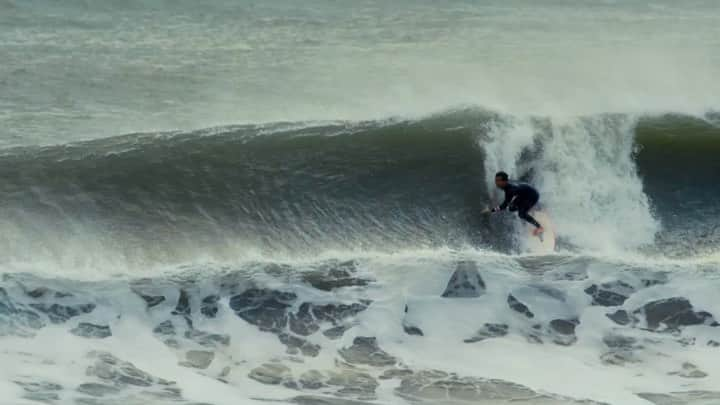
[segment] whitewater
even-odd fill
[[[712,1],[598,2],[342,1],[338,2],[238,1],[8,1],[0,1],[0,316],[0,404],[307,404],[311,405],[430,404],[553,404],[706,405],[720,403],[720,219],[720,41],[720,7]],[[558,236],[556,253],[542,256],[523,250],[526,227],[513,214],[484,215],[483,209],[503,198],[492,182],[499,169],[536,186]]]

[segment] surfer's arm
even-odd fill
[[[505,198],[504,200],[499,206],[491,208],[491,212],[498,212],[506,209],[507,207],[510,203],[512,201],[511,194],[506,192],[505,194]]]

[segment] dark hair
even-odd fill
[[[509,177],[507,173],[503,171],[500,171],[496,173],[495,177],[498,178],[499,178],[504,181],[508,181]]]

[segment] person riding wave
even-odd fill
[[[490,212],[499,212],[507,209],[512,212],[517,211],[519,217],[534,226],[533,235],[538,235],[545,231],[537,220],[528,213],[539,201],[539,192],[531,186],[525,183],[509,181],[508,173],[501,171],[495,174],[495,182],[496,186],[504,191],[505,195],[504,201],[499,205],[490,209]]]

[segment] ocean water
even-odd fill
[[[720,4],[714,1],[391,1],[96,1],[0,0],[0,371],[0,404],[346,404],[720,404],[720,202]],[[502,197],[491,182],[498,169],[536,185],[558,236],[555,254],[538,255],[523,249],[527,229],[513,214],[483,215],[482,210]]]

